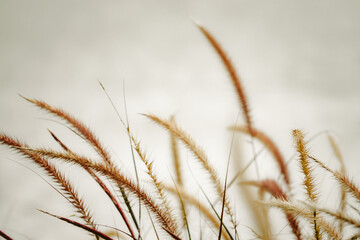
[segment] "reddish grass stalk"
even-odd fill
[[[172,237],[176,236],[175,240],[176,239],[180,239],[177,225],[172,216],[168,214],[162,205],[158,205],[153,199],[136,184],[126,177],[120,173],[116,167],[112,165],[100,163],[93,163],[87,158],[78,156],[74,157],[74,155],[67,153],[58,153],[60,152],[41,150],[39,150],[32,150],[37,153],[53,158],[57,158],[70,163],[75,163],[80,165],[85,168],[90,168],[99,173],[103,175],[108,177],[120,186],[121,186],[127,189],[145,204],[155,215],[165,231],[169,233]]]
[[[223,198],[224,190],[222,186],[220,179],[212,165],[210,163],[205,153],[187,133],[177,126],[176,122],[172,120],[165,120],[151,114],[142,114],[147,117],[167,130],[176,137],[193,153],[196,158],[202,165],[205,170],[209,173],[211,181],[216,189],[219,198]],[[226,212],[229,216],[233,225],[236,226],[236,224],[232,212],[228,198],[226,198],[225,201]]]
[[[99,185],[107,195],[113,203],[116,208],[120,214],[128,229],[132,238],[136,238],[134,233],[125,214],[125,213],[119,204],[116,198],[115,197],[104,183],[94,172],[90,167],[81,165],[91,176]],[[60,145],[65,151],[74,156],[74,158],[79,158],[79,156],[75,153],[70,150],[54,133],[49,130],[49,131],[52,136]],[[40,150],[39,154],[42,154]]]
[[[41,156],[29,150],[28,146],[25,145],[16,140],[11,138],[6,135],[0,134],[0,143],[6,145],[27,157],[33,161],[36,164],[46,171],[46,172],[55,182],[59,184],[60,188],[65,194],[67,199],[75,208],[81,215],[81,218],[88,224],[94,228],[96,228],[95,224],[89,211],[82,200],[66,178],[51,164],[47,160]]]
[[[109,154],[101,144],[99,140],[86,125],[81,122],[60,108],[57,108],[50,105],[43,101],[34,99],[30,99],[22,96],[24,99],[34,104],[40,108],[47,111],[64,120],[74,128],[75,128],[80,135],[81,136],[92,146],[94,147],[94,148],[104,160],[106,162],[110,164],[111,164],[110,158]]]
[[[7,240],[13,240],[13,239],[0,230],[0,236]]]
[[[272,154],[276,162],[277,163],[281,173],[284,178],[286,184],[290,187],[290,179],[287,167],[284,159],[277,146],[272,140],[272,139],[263,132],[253,127],[252,130],[252,136],[260,141]],[[238,131],[243,132],[250,135],[250,133],[247,128],[241,127],[232,127],[232,129],[234,129]]]
[[[245,118],[246,124],[249,130],[249,132],[252,132],[252,120],[250,114],[250,112],[246,95],[240,80],[232,63],[228,57],[225,53],[221,46],[205,27],[202,26],[196,23],[195,23],[197,26],[205,36],[216,51],[223,63],[230,76],[230,77],[238,95],[240,103],[242,107],[243,114]]]
[[[90,166],[95,170],[107,176],[108,176],[120,185],[123,186],[138,197],[157,217],[157,220],[162,224],[162,228],[167,232],[175,239],[180,239],[176,222],[174,221],[172,216],[166,213],[166,209],[165,209],[157,204],[155,202],[151,197],[129,179],[122,175],[114,168],[109,167],[103,165],[95,164]]]
[[[93,234],[106,240],[113,240],[113,239],[103,233],[99,231],[94,228],[89,227],[80,223],[67,218],[58,216],[42,210],[38,210],[46,214],[59,219],[73,225],[83,229]],[[135,237],[134,239],[136,239]]]
[[[70,153],[73,153],[59,138],[51,131],[48,129],[49,132],[56,142],[66,151]]]
[[[115,197],[108,188],[103,182],[90,168],[84,167],[84,168],[96,181],[103,190],[107,195],[113,203],[116,208],[120,214],[128,229],[132,238],[135,239],[136,239],[135,235],[133,231],[127,218],[125,213],[119,204],[116,198]]]
[[[267,180],[257,181],[252,181],[244,182],[244,184],[247,184],[252,185],[258,187],[264,191],[265,191],[271,194],[274,198],[285,201],[288,201],[288,198],[286,194],[277,183],[276,181],[269,179],[265,179]],[[294,215],[284,211],[285,214],[293,233],[297,238],[298,240],[302,240],[301,232],[299,226],[299,224]]]

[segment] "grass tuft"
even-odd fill
[[[0,143],[25,157],[38,167],[55,183],[53,187],[72,205],[75,214],[70,217],[64,217],[40,210],[42,212],[83,230],[89,233],[91,238],[111,240],[120,239],[161,239],[192,240],[196,235],[200,239],[217,239],[234,240],[245,239],[244,226],[251,230],[256,239],[281,239],[282,232],[286,229],[291,236],[286,235],[286,239],[337,239],[357,239],[360,235],[359,207],[360,201],[360,190],[357,183],[347,173],[344,160],[339,147],[332,136],[328,135],[330,146],[340,164],[340,170],[332,169],[309,153],[309,145],[302,131],[297,129],[292,132],[301,172],[301,183],[290,181],[297,178],[291,173],[280,148],[273,142],[272,138],[254,126],[249,109],[249,104],[241,80],[228,56],[217,41],[204,26],[196,24],[219,56],[229,75],[238,97],[245,122],[243,127],[234,126],[225,177],[221,176],[213,166],[206,153],[187,131],[178,126],[173,116],[168,119],[161,118],[154,114],[142,114],[167,131],[170,137],[171,162],[174,166],[174,172],[169,174],[175,178],[170,181],[161,181],[155,169],[156,160],[149,159],[144,150],[145,148],[132,132],[127,115],[127,108],[125,102],[126,121],[124,121],[101,83],[100,85],[109,99],[125,131],[125,137],[128,138],[132,155],[126,164],[134,164],[135,177],[129,176],[113,162],[110,154],[94,132],[82,122],[61,108],[55,107],[42,100],[23,98],[56,118],[97,152],[96,156],[89,156],[74,152],[72,143],[65,143],[52,131],[48,130],[53,140],[60,146],[60,150],[44,147],[32,147],[4,133],[0,133]],[[75,165],[81,168],[99,187],[93,190],[100,192],[99,197],[106,197],[117,211],[115,216],[123,221],[120,227],[104,225],[92,214],[99,209],[88,207],[88,199],[81,196],[77,189],[81,189],[72,182],[72,177],[67,170]],[[336,180],[340,187],[340,192],[333,193],[334,197],[341,195],[335,209],[326,207],[319,196],[322,190],[315,167],[322,170]],[[190,180],[186,178],[188,172],[192,173],[192,169],[186,169],[181,157],[183,149],[179,147],[181,143],[201,166],[209,180],[209,184],[213,192],[206,191],[207,187],[197,183],[197,176]],[[268,176],[268,172],[259,173],[257,162],[260,158],[260,152],[255,152],[254,141],[259,141],[272,156],[282,177],[277,179]],[[251,159],[240,158],[241,146],[235,146],[234,139],[234,132],[245,133],[251,137],[253,152]],[[238,210],[238,199],[245,199],[249,205],[247,211],[251,213],[254,219],[243,218],[243,212]],[[248,179],[243,173],[254,166],[257,173],[257,179]],[[137,159],[146,169],[147,179],[141,179],[137,167]],[[305,193],[296,193],[297,185],[305,188]],[[0,237],[11,240],[12,238],[0,230]],[[286,226],[278,226],[278,218],[283,218]],[[239,188],[229,188],[236,182]],[[280,213],[271,210],[271,208],[280,209]],[[230,162],[238,167],[231,169]],[[199,191],[202,197],[195,197]],[[141,211],[149,213],[143,216]],[[168,142],[164,149],[170,147]],[[238,155],[232,154],[232,149]],[[66,168],[60,163],[66,163]]]

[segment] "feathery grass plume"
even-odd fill
[[[304,174],[304,179],[303,183],[307,192],[307,196],[311,203],[316,203],[317,201],[317,196],[314,179],[313,176],[313,170],[311,166],[310,167],[310,162],[308,156],[308,150],[305,142],[303,133],[300,130],[297,129],[293,130],[293,135],[296,146],[297,151],[299,156],[299,160],[303,174]],[[319,227],[317,221],[317,213],[316,209],[314,209],[313,214],[313,218],[314,236],[316,240],[318,240],[322,238]]]
[[[180,158],[179,156],[178,141],[175,135],[174,134],[170,132],[171,152],[174,165],[176,181],[177,186],[182,188],[183,186],[183,182],[182,175]],[[177,198],[179,199],[180,209],[182,213],[183,219],[183,226],[187,226],[188,229],[187,219],[186,215],[187,215],[186,211],[186,207],[185,203],[181,200],[181,195]],[[173,114],[170,118],[170,121],[175,121],[175,118]]]
[[[125,93],[125,82],[123,82],[123,98],[124,102],[125,116],[126,122],[123,120],[118,110],[107,91],[102,83],[99,80],[99,83],[111,104],[116,114],[122,125],[126,131],[128,137],[130,148],[134,170],[136,178],[136,182],[139,186],[139,178],[136,161],[135,162],[135,157],[134,150],[132,145],[130,125],[129,123],[127,107]],[[127,196],[124,190],[120,185],[119,187],[120,191],[123,198],[132,218],[135,224],[139,234],[140,237],[140,233],[141,229],[140,228],[140,224],[137,223],[137,220],[131,206]],[[141,220],[141,208],[139,208],[139,223]],[[139,199],[139,204],[140,206],[141,202]]]
[[[252,136],[260,141],[272,154],[274,158],[277,163],[281,173],[283,177],[286,184],[290,187],[290,179],[287,167],[284,159],[277,146],[272,140],[271,138],[261,131],[253,127],[252,130]],[[249,134],[248,128],[239,126],[233,126],[229,129],[239,131],[244,133]]]
[[[334,153],[340,164],[340,170],[341,172],[345,177],[346,173],[346,169],[344,161],[338,145],[332,135],[328,134],[327,135],[328,139],[331,146],[334,152]],[[342,212],[346,211],[345,210],[346,204],[346,190],[345,188],[341,188],[341,196],[339,210],[337,211]],[[341,232],[343,228],[343,223],[342,222],[339,226],[340,230]]]
[[[341,221],[355,227],[359,229],[360,227],[360,221],[353,218],[347,215],[346,214],[333,212],[327,209],[318,208],[317,210],[326,214],[333,217],[334,218],[339,221]]]
[[[48,151],[39,149],[34,151],[38,153],[50,157],[55,158],[71,163],[80,165],[83,167],[88,167],[92,169],[100,174],[105,176],[116,183],[130,191],[134,195],[144,203],[153,213],[156,217],[158,221],[161,225],[163,229],[175,239],[181,239],[178,230],[177,224],[174,220],[174,218],[171,214],[168,214],[165,208],[161,205],[157,204],[152,197],[131,180],[123,175],[115,166],[107,164],[93,162],[86,157],[78,156],[74,157],[72,154],[53,151]]]
[[[52,179],[52,180],[58,184],[61,191],[69,202],[75,207],[76,211],[80,214],[79,217],[85,221],[88,225],[95,229],[97,229],[92,216],[89,210],[86,206],[84,202],[79,196],[77,192],[63,174],[59,172],[59,170],[43,157],[31,151],[26,150],[30,148],[25,144],[20,143],[19,141],[12,138],[4,134],[0,134],[0,143],[4,144],[31,160],[37,165],[43,169]]]
[[[258,201],[260,204],[264,204],[270,207],[277,208],[282,210],[296,217],[300,216],[310,221],[314,220],[313,219],[313,210],[311,209],[306,205],[302,204],[298,202],[287,201],[282,199],[271,199],[271,200],[263,202]]]
[[[248,104],[247,98],[239,77],[233,65],[228,57],[225,53],[221,46],[205,27],[204,27],[199,24],[194,22],[195,24],[201,31],[210,43],[217,53],[221,59],[226,69],[229,74],[233,84],[235,88],[238,95],[241,106],[247,127],[249,130],[249,132],[252,132],[252,121]]]
[[[208,158],[204,152],[187,133],[177,126],[176,122],[162,119],[154,115],[150,114],[142,114],[144,115],[170,132],[180,140],[194,155],[199,161],[203,167],[209,174],[212,181],[217,191],[219,198],[222,198],[224,191],[219,178],[214,168],[210,164]],[[229,216],[234,226],[236,225],[233,216],[232,211],[227,197],[225,201],[226,212]]]
[[[20,95],[22,97],[26,100],[34,104],[40,108],[47,111],[52,114],[67,122],[73,129],[77,133],[87,141],[98,153],[103,159],[106,162],[110,164],[111,163],[109,154],[106,150],[102,145],[99,140],[95,135],[88,127],[71,115],[60,108],[54,107],[50,105],[43,101],[34,99],[30,99]]]
[[[239,183],[242,184],[250,185],[258,187],[264,191],[269,193],[275,198],[281,200],[288,201],[288,198],[286,194],[281,188],[275,181],[270,179],[265,179],[267,180],[257,181],[247,181]],[[286,216],[288,222],[291,228],[294,235],[295,235],[298,240],[302,240],[302,235],[300,229],[299,224],[295,216],[289,213],[285,212],[284,212]]]
[[[180,235],[178,231],[177,223],[174,221],[174,217],[170,214],[168,214],[166,209],[162,206],[156,203],[150,195],[141,189],[138,185],[133,183],[131,180],[120,174],[118,170],[114,168],[100,164],[95,163],[91,167],[95,170],[107,176],[113,180],[127,189],[143,202],[150,210],[154,213],[162,227],[172,238],[180,240],[181,239]]]
[[[323,232],[323,233],[327,234],[329,239],[338,240],[342,240],[343,238],[342,233],[334,226],[334,222],[332,222],[332,223],[328,221],[323,217],[318,217],[317,221],[319,225]]]
[[[135,235],[125,213],[114,195],[106,185],[96,174],[90,167],[85,166],[81,166],[85,171],[89,173],[90,176],[94,179],[109,198],[112,202],[120,214],[123,220],[129,231],[132,238],[136,239]],[[57,142],[61,145],[64,150],[75,158],[80,157],[75,153],[73,152],[61,141],[50,131],[51,134]],[[37,151],[35,150],[38,154],[42,154],[45,155],[47,154],[43,154],[47,151],[45,149],[41,149]],[[50,154],[48,155],[51,155],[52,150],[49,150]]]
[[[304,181],[303,183],[305,187],[307,194],[307,196],[310,201],[311,202],[316,203],[318,195],[317,197],[316,189],[312,172],[314,171],[310,165],[310,162],[308,156],[308,150],[306,146],[306,142],[305,142],[303,133],[300,130],[296,129],[294,130],[293,131],[293,135],[299,157],[299,161],[301,166],[301,169],[304,175]]]
[[[135,239],[135,235],[123,210],[118,202],[116,198],[106,185],[93,171],[90,167],[85,166],[81,166],[84,170],[88,172],[91,177],[95,180],[106,194],[112,202],[120,214],[130,233],[131,237]],[[40,149],[29,149],[29,150],[41,155],[47,156],[55,158],[61,158],[61,156],[59,157],[60,153],[56,153],[56,152],[52,150]],[[68,154],[73,155],[74,158],[79,157],[76,153],[72,152],[52,131],[48,130],[51,135],[55,140]]]
[[[314,212],[316,208],[314,205],[305,203],[305,202],[300,203],[296,202],[291,202],[284,200],[278,199],[276,200],[272,200],[268,202],[262,202],[263,204],[267,204],[268,206],[277,208],[281,209],[289,214],[291,214],[295,217],[299,216],[305,218],[307,221],[312,222],[313,220],[313,212]],[[317,218],[317,223],[322,235],[324,233],[328,235],[329,239],[342,239],[342,234],[338,231],[335,226],[323,217],[318,215]],[[321,211],[317,208],[317,212]]]
[[[153,170],[153,162],[148,159],[146,155],[142,150],[140,144],[140,143],[133,135],[129,135],[131,136],[131,140],[134,148],[141,160],[145,165],[147,169],[147,173],[151,179],[158,193],[159,197],[159,198],[162,202],[163,205],[166,210],[166,213],[170,215],[171,210],[172,210],[169,205],[168,201],[165,194],[163,190],[163,185],[158,179],[156,175]]]
[[[311,156],[309,156],[309,158],[316,162],[321,167],[332,174],[339,183],[341,184],[342,188],[346,189],[356,200],[360,202],[360,190],[358,186],[351,180],[350,180],[348,176],[344,175],[342,172],[338,171],[334,171],[332,170],[323,163],[317,159]]]
[[[62,160],[70,163],[77,164],[86,169],[88,168],[92,169],[109,178],[113,180],[114,182],[127,189],[145,203],[146,206],[150,208],[157,218],[162,225],[164,230],[165,230],[172,235],[177,235],[177,225],[171,213],[162,205],[155,204],[156,202],[149,196],[143,191],[142,191],[138,185],[134,183],[129,179],[122,175],[116,167],[112,165],[96,163],[87,158],[83,156],[60,152],[43,149],[32,149],[28,151],[33,151],[40,155],[44,155],[45,156]]]
[[[183,185],[182,173],[181,168],[181,164],[179,156],[178,145],[176,137],[172,132],[170,132],[170,136],[171,146],[172,156],[174,164],[175,173],[176,179],[176,185],[182,187]],[[170,121],[175,122],[175,120],[174,116],[170,116]]]
[[[168,191],[175,195],[178,192],[182,199],[188,203],[189,204],[197,208],[206,218],[206,219],[210,221],[215,229],[219,229],[220,227],[220,223],[219,218],[214,215],[206,206],[193,196],[185,191],[186,190],[181,188],[175,189],[174,187],[168,186],[165,185],[164,188]],[[225,230],[224,232],[223,230],[222,235],[226,240],[231,240],[231,239]]]
[[[50,105],[43,101],[34,99],[30,99],[20,95],[22,97],[26,100],[36,105],[41,109],[45,110],[54,115],[58,117],[66,122],[70,125],[72,130],[88,142],[96,151],[103,159],[105,162],[111,166],[113,166],[110,156],[106,149],[102,145],[99,140],[91,130],[84,124],[71,115],[60,108],[57,108]],[[126,204],[131,214],[133,220],[137,227],[137,222],[131,209],[130,205]],[[128,201],[127,196],[121,191],[124,199],[127,204]],[[126,224],[133,236],[133,232],[130,226],[127,222]],[[57,140],[56,136],[52,136],[56,139]],[[61,146],[64,148],[67,146]],[[124,217],[126,215],[123,215],[123,219]]]

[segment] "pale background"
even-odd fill
[[[248,95],[255,125],[269,134],[279,145],[287,159],[294,153],[291,130],[295,128],[303,129],[309,137],[326,130],[332,132],[339,143],[351,176],[359,180],[360,130],[360,1],[293,1],[285,0],[247,1],[243,0],[209,1],[154,1],[111,1],[80,0],[76,1],[0,0],[0,130],[36,146],[55,145],[47,133],[48,127],[76,149],[83,142],[56,123],[41,118],[53,119],[24,101],[18,94],[45,100],[49,103],[62,107],[87,123],[99,135],[101,139],[123,162],[128,171],[132,172],[129,150],[123,130],[108,100],[98,84],[99,80],[104,84],[122,114],[124,85],[130,121],[135,133],[154,161],[159,172],[169,171],[173,168],[169,160],[168,137],[163,130],[151,123],[138,113],[155,113],[165,117],[175,114],[180,124],[200,143],[223,176],[231,135],[225,128],[235,122],[238,111],[237,98],[223,66],[206,40],[190,20],[195,18],[212,32],[229,54],[242,78]],[[69,217],[68,204],[38,176],[14,161],[26,164],[37,172],[41,171],[4,147],[0,147],[0,228],[17,239],[87,239],[87,234],[38,212],[38,208]],[[324,161],[338,167],[324,134],[312,142],[311,151]],[[261,169],[263,176],[271,176],[268,169],[270,165],[263,163]],[[242,218],[240,229],[249,232]],[[294,173],[298,173],[297,165],[293,163]]]

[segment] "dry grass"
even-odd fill
[[[329,135],[329,142],[341,166],[341,170],[333,170],[308,152],[308,144],[302,131],[296,129],[292,132],[295,144],[294,152],[297,152],[299,165],[295,166],[303,181],[306,194],[294,193],[296,183],[291,181],[292,177],[279,148],[271,138],[253,124],[250,114],[248,101],[240,79],[224,50],[205,27],[197,25],[218,55],[229,75],[239,100],[245,126],[233,126],[230,130],[247,134],[254,140],[259,141],[272,156],[277,166],[276,171],[283,177],[276,179],[267,178],[259,179],[244,179],[243,173],[250,165],[245,168],[226,172],[225,179],[211,163],[206,153],[185,130],[178,126],[174,118],[164,119],[152,114],[143,114],[169,133],[174,169],[174,181],[165,183],[160,180],[155,167],[156,161],[150,160],[141,143],[134,135],[126,122],[119,117],[128,136],[133,153],[134,169],[139,164],[146,168],[147,179],[139,179],[138,174],[134,179],[117,166],[100,140],[86,125],[65,111],[40,100],[25,98],[26,100],[60,120],[78,136],[82,138],[97,152],[97,156],[88,157],[73,151],[71,145],[65,143],[49,130],[51,136],[60,146],[62,150],[29,146],[5,134],[0,134],[0,143],[24,156],[42,169],[47,176],[55,183],[59,193],[71,204],[76,214],[71,217],[60,216],[41,210],[42,212],[88,232],[89,238],[104,239],[178,239],[223,239],[230,240],[245,239],[239,225],[248,226],[245,218],[240,220],[241,212],[236,211],[237,199],[243,197],[249,201],[250,209],[255,217],[255,224],[250,227],[254,237],[260,239],[278,239],[280,234],[274,226],[281,217],[287,222],[285,227],[292,236],[287,239],[355,239],[359,237],[360,226],[358,205],[360,201],[360,191],[356,183],[347,175],[344,161],[335,140]],[[123,224],[120,229],[114,228],[115,236],[105,229],[92,214],[98,209],[88,209],[87,199],[81,198],[68,175],[56,162],[66,162],[79,167],[100,186],[96,191],[102,192],[102,196],[110,200]],[[190,182],[193,186],[194,180],[187,179],[187,170],[181,159],[179,144],[182,144],[204,170],[212,188],[205,188],[199,183],[197,187],[201,196],[194,194],[194,185],[190,190],[186,187]],[[320,197],[321,187],[318,183],[315,168],[323,171],[338,183],[340,191],[333,196],[340,195],[339,207],[334,209],[325,208]],[[14,239],[1,229],[0,237],[7,239]],[[144,225],[150,226],[152,233],[144,232]],[[251,186],[258,190],[258,196],[252,191],[246,186]],[[280,209],[282,213],[272,212],[271,208]],[[235,176],[231,181],[227,181],[227,175],[231,180],[231,173]],[[254,155],[254,163],[260,160]],[[349,201],[355,201],[354,207]]]

